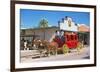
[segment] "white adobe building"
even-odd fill
[[[72,18],[68,17],[66,17],[62,19],[63,20],[59,22],[60,30],[68,31],[72,31],[77,32],[78,30],[78,26],[74,23],[76,22],[73,22]]]

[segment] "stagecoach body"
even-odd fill
[[[68,33],[66,34],[65,35],[65,43],[68,47],[69,48],[76,48],[78,44],[78,37],[77,33]]]
[[[58,43],[59,48],[62,48],[64,44],[70,49],[78,48],[77,47],[79,41],[78,40],[78,34],[74,32],[63,32],[64,34],[63,35],[59,35],[55,36],[54,41]],[[63,31],[58,31],[61,32]]]

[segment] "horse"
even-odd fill
[[[39,54],[40,52],[40,57],[45,56],[46,56],[47,49],[45,45],[45,43],[43,43],[43,40],[37,39],[38,40],[33,40],[32,45],[34,49],[38,50]]]
[[[50,42],[46,40],[35,40],[33,41],[33,45],[35,48],[36,46],[40,54],[40,58],[42,56],[50,56],[52,52],[53,55],[57,55],[57,49],[58,45],[57,42],[51,41],[53,42]]]
[[[53,55],[57,55],[58,43],[54,41],[50,42],[47,46],[48,50],[48,55],[50,56],[52,52]]]

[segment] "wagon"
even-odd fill
[[[58,50],[62,50],[64,52],[62,53],[67,53],[71,51],[73,49],[75,49],[79,51],[79,49],[83,48],[82,47],[82,43],[80,41],[79,43],[78,34],[77,32],[71,32],[63,31],[63,34],[61,33],[62,31],[59,31],[60,34],[58,36],[58,33],[56,37],[55,35],[54,41],[58,43]],[[61,36],[61,34],[62,34],[62,35]]]

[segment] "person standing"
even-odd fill
[[[27,50],[27,41],[25,39],[24,44],[24,50]]]

